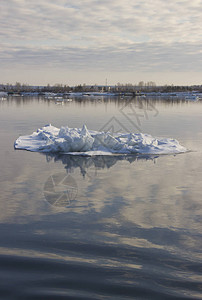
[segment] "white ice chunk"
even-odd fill
[[[89,131],[85,125],[81,128],[69,128],[68,126],[64,126],[59,129],[51,125],[46,125],[30,135],[19,137],[15,142],[15,149],[21,149],[40,152],[64,153],[84,155],[101,155],[124,154],[174,154],[188,151],[185,147],[181,146],[177,140],[168,138],[155,138],[148,134],[138,133],[129,133],[112,135],[110,132]]]

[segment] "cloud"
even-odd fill
[[[60,0],[56,2],[48,0],[34,1],[29,2],[21,0],[3,0],[0,5],[1,9],[1,18],[0,22],[1,26],[0,33],[4,38],[10,38],[28,40],[48,40],[53,39],[59,41],[75,43],[75,38],[85,38],[88,46],[88,38],[98,44],[98,36],[101,44],[106,37],[110,37],[114,40],[114,36],[120,37],[125,40],[124,36],[133,42],[144,40],[165,42],[186,41],[199,42],[202,33],[201,8],[202,1],[170,1],[168,5],[164,0],[155,0],[151,2],[145,1],[136,1],[134,5],[131,1],[110,0],[110,2],[106,1],[88,0],[76,2],[72,0],[68,1]]]
[[[116,0],[107,1],[89,0],[56,0],[37,0],[33,1],[17,0],[1,0],[0,5],[1,14],[0,21],[0,36],[1,40],[0,57],[1,65],[13,65],[36,66],[69,68],[73,70],[89,69],[102,70],[135,70],[147,71],[172,70],[186,70],[200,71],[202,66],[200,49],[202,32],[201,0],[172,0],[168,3],[163,0],[146,1]]]
[[[6,45],[4,47],[0,52],[1,60],[1,65],[6,65],[12,62],[13,67],[22,66],[28,67],[41,66],[53,69],[55,68],[68,69],[80,71],[88,70],[105,71],[103,70],[120,72],[125,71],[138,71],[155,72],[164,70],[169,71],[182,71],[182,65],[184,71],[200,71],[202,67],[201,54],[201,45],[199,44],[189,45],[180,43],[168,46],[163,44],[151,43],[135,43],[128,46],[120,43],[118,48],[109,46],[97,48],[91,48],[67,46],[59,47],[13,47]]]

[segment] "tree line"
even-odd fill
[[[173,85],[168,85],[158,86],[155,82],[151,81],[146,82],[142,81],[136,84],[128,83],[122,84],[124,83],[118,83],[115,85],[96,85],[98,84],[91,85],[81,84],[73,86],[70,86],[66,84],[56,84],[52,85],[48,84],[45,86],[34,86],[18,82],[14,84],[0,84],[0,91],[10,92],[10,93],[33,92],[41,93],[48,92],[58,93],[81,92],[135,92],[139,91],[144,92],[183,92],[196,90],[202,93],[202,85],[183,86]]]

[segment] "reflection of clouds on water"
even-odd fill
[[[164,228],[182,228],[199,229],[201,210],[200,212],[201,186],[198,176],[201,172],[201,167],[196,158],[201,158],[197,153],[188,153],[175,156],[159,156],[157,160],[151,156],[100,156],[88,157],[64,155],[47,156],[48,163],[46,163],[44,154],[16,151],[13,162],[16,172],[11,169],[5,169],[4,180],[1,190],[1,197],[6,200],[0,203],[1,210],[0,221],[21,220],[39,217],[43,215],[54,214],[60,212],[69,213],[75,213],[81,216],[95,215],[107,223],[134,224],[143,228],[159,227]],[[52,194],[47,195],[45,185],[53,174],[60,174],[59,186],[51,186]],[[69,174],[76,183],[78,189],[76,197],[72,188],[67,184],[63,185],[63,179],[67,178]],[[189,243],[184,239],[182,243]]]
[[[187,171],[187,161],[193,169],[200,168],[195,165],[195,161],[190,159],[193,154],[171,156],[163,156],[158,158],[155,165],[155,157],[135,156],[106,156],[88,157],[64,155],[60,156],[48,157],[48,159],[56,162],[60,161],[64,164],[64,168],[75,178],[78,188],[78,195],[75,201],[74,211],[81,214],[89,212],[99,213],[101,217],[108,219],[122,220],[138,225],[145,228],[160,227],[185,228],[183,227],[198,228],[199,225],[198,220],[200,204],[199,190],[200,189],[198,180],[191,180],[189,171]]]
[[[121,184],[119,183],[121,176],[114,174],[113,170],[118,163],[127,164],[127,163],[132,164],[140,160],[147,160],[154,161],[157,156],[147,155],[130,155],[86,156],[72,155],[56,154],[58,155],[50,154],[46,154],[46,158],[49,163],[53,162],[57,163],[62,162],[66,171],[59,174],[61,178],[59,179],[60,191],[58,189],[58,180],[55,182],[54,178],[58,175],[54,174],[48,177],[44,186],[44,196],[47,201],[54,206],[66,208],[73,210],[78,213],[83,213],[87,211],[101,212],[105,211],[106,207],[113,207],[114,203],[114,199],[116,202],[116,210],[121,209],[117,204],[116,196],[119,189],[119,195],[122,195],[125,188],[122,184],[126,184],[125,180],[121,179],[122,183]],[[69,200],[69,189],[63,183],[63,182],[67,176],[70,176],[75,183],[73,186],[74,194],[70,193],[70,195],[76,196]],[[120,190],[113,181],[114,175],[120,188],[122,186],[123,191]],[[76,189],[79,193],[75,193]],[[72,184],[71,186],[71,192],[72,190]]]
[[[68,205],[71,205],[71,202],[74,201],[77,195],[77,190],[78,190],[76,181],[75,180],[70,174],[64,174],[62,171],[61,173],[57,173],[50,176],[49,176],[44,185],[44,195],[46,199],[51,205],[59,207],[64,207]]]

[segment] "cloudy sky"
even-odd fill
[[[158,84],[202,84],[202,0],[92,0],[0,0],[0,83],[14,83],[18,80],[22,83],[35,84],[60,83],[72,85],[77,84],[105,84],[107,78],[108,84],[125,83],[137,83],[141,81],[154,81]]]

